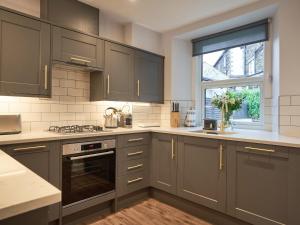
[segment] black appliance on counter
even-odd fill
[[[116,152],[115,154],[116,142],[113,138],[109,140],[104,140],[89,142],[67,144],[63,145],[63,163],[62,172],[63,176],[62,183],[62,206],[69,206],[86,200],[91,198],[96,197],[115,190],[116,166]]]

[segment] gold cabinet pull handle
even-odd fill
[[[44,89],[47,90],[48,88],[48,65],[45,65],[44,70]]]
[[[172,137],[172,140],[171,149],[172,147],[171,151],[172,149],[171,156],[173,160],[175,157],[175,153],[174,144],[174,140]]]
[[[137,164],[139,165],[132,166],[127,168],[127,170],[132,170],[143,167],[143,164]]]
[[[253,147],[245,147],[245,149],[252,151],[257,151],[270,153],[274,153],[276,151],[272,149],[257,148]]]
[[[71,59],[70,57],[71,61],[76,61],[86,63],[91,63],[91,61],[90,60],[80,59],[82,58],[71,57]]]
[[[222,171],[223,169],[223,146],[224,145],[220,144],[219,149],[219,170]]]
[[[19,152],[23,151],[27,151],[32,150],[43,149],[47,147],[44,145],[40,145],[42,146],[38,146],[26,147],[16,148],[12,150],[16,151],[20,151]]]
[[[128,184],[134,183],[140,181],[144,180],[142,179],[144,178],[140,177],[132,180],[128,180]]]
[[[137,80],[137,95],[139,98],[140,94],[140,80]]]
[[[128,152],[128,156],[132,156],[139,155],[143,153],[143,151],[137,151],[139,152],[129,153]]]
[[[107,93],[109,96],[110,92],[110,76],[108,73],[107,78]]]
[[[136,138],[134,139],[129,139],[128,142],[136,142],[143,141],[145,139],[143,138]]]

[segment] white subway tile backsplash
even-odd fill
[[[133,114],[133,124],[143,123],[147,122],[151,123],[160,123],[169,126],[170,102],[166,106],[158,104],[138,103],[114,102],[107,101],[95,102],[89,102],[89,95],[90,92],[89,87],[90,75],[86,72],[76,72],[63,68],[57,68],[53,68],[52,92],[52,96],[50,99],[46,98],[12,97],[0,96],[0,113],[20,113],[22,117],[22,129],[24,132],[28,131],[38,131],[47,130],[49,126],[58,126],[79,124],[95,124],[104,125],[104,119],[103,115],[105,109],[111,106],[120,109],[126,104],[130,106],[130,110]],[[161,117],[163,110],[165,113],[166,120],[162,120]]]
[[[291,97],[289,96],[280,96],[279,101],[281,106],[290,105],[291,103]]]
[[[42,113],[42,121],[47,121],[51,122],[52,121],[59,121],[60,119],[59,113]]]
[[[281,106],[280,109],[280,115],[300,115],[300,106]]]
[[[51,112],[66,112],[68,111],[67,108],[68,105],[58,104],[51,104]]]
[[[80,121],[84,120],[87,121],[91,120],[91,114],[89,113],[76,113],[75,118],[76,116],[76,121]]]
[[[69,88],[75,88],[75,81],[73,80],[60,80],[60,87]]]
[[[291,117],[289,116],[280,116],[280,125],[283,126],[291,125]]]
[[[97,106],[95,105],[85,105],[83,106],[84,110],[82,111],[87,112],[97,112]]]
[[[7,102],[1,103],[0,101],[0,113],[4,113],[9,111],[9,104]]]
[[[9,112],[13,113],[22,112],[31,112],[31,108],[30,104],[25,103],[13,102],[11,103],[9,103]]]
[[[291,105],[295,105],[300,106],[300,96],[291,96]]]
[[[63,96],[67,95],[67,90],[69,89],[65,88],[57,87],[52,87],[52,91],[54,95],[59,95],[59,96],[63,95]]]
[[[89,89],[90,87],[90,83],[85,81],[76,81],[76,87],[75,85],[76,88]]]
[[[76,105],[68,105],[68,112],[83,112],[83,105],[78,104]]]
[[[291,125],[294,126],[299,126],[300,128],[300,115],[298,116],[291,116]]]
[[[41,121],[41,113],[22,113],[22,121],[24,122],[37,121]]]
[[[31,111],[34,112],[50,112],[50,104],[31,104]],[[22,110],[19,112],[23,112]]]
[[[62,113],[58,114],[60,115],[60,121],[75,121],[75,113],[71,112],[73,113]]]
[[[84,96],[83,93],[83,89],[75,88],[68,88],[67,95],[70,96],[80,97]]]

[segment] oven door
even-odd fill
[[[63,206],[69,205],[76,202],[80,201],[99,195],[109,192],[115,189],[115,150],[106,150],[108,151],[95,152],[88,154],[72,156],[68,155],[63,157],[63,167],[62,198],[62,202]]]

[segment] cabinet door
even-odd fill
[[[25,166],[50,183],[60,189],[61,185],[60,179],[61,161],[60,143],[54,142],[50,143],[40,142],[41,143],[17,144],[19,145],[0,146],[3,150]],[[49,221],[55,220],[59,218],[59,203],[49,206]]]
[[[172,135],[164,134],[160,134],[154,133],[152,142],[151,161],[151,183],[153,187],[157,188],[170,193],[176,194],[176,187],[177,165],[177,137]]]
[[[269,225],[288,224],[288,203],[289,153],[283,149],[279,151],[276,147],[272,146],[249,144],[239,146],[232,146],[230,150],[228,150],[228,194],[228,213],[233,216],[251,223],[261,225]]]
[[[219,211],[225,212],[226,188],[226,184],[225,151],[225,145],[215,140],[187,137],[180,137],[178,147],[178,181],[177,192],[179,196],[189,200]]]
[[[134,70],[135,76],[135,97],[137,101],[146,102],[150,102],[163,103],[164,99],[164,58],[153,54],[146,53],[142,51],[137,50],[135,53],[135,72]]]
[[[0,94],[3,95],[26,96],[49,96],[51,92],[50,61],[50,25],[39,21],[2,10],[1,9],[0,14],[1,25],[0,30],[0,38],[1,42],[0,51],[1,62],[0,69]]]
[[[105,83],[106,99],[110,100],[127,101],[133,101],[133,81],[134,59],[134,50],[131,49],[118,44],[116,44],[109,42],[105,42]]]
[[[94,37],[85,34],[54,26],[52,27],[53,55],[53,60],[90,68],[94,68],[103,69],[104,63],[104,41],[98,38]]]

